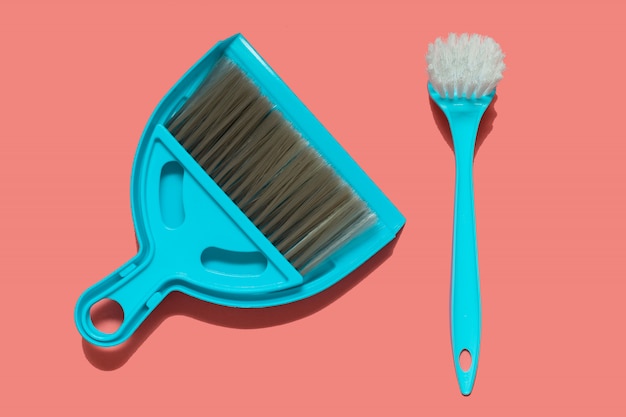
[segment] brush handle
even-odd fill
[[[481,306],[477,247],[474,202],[473,175],[473,163],[476,139],[481,118],[495,96],[495,89],[490,93],[479,98],[441,97],[435,90],[429,82],[428,89],[430,96],[445,114],[449,122],[453,141],[456,161],[456,175],[453,238],[450,304],[451,338],[455,370],[462,395],[469,395],[472,391],[476,375],[480,350],[481,322]],[[463,351],[467,351],[471,358],[470,367],[465,371],[461,366],[461,356]]]
[[[449,118],[455,147],[456,165],[456,176],[451,277],[450,311],[451,315],[451,337],[455,368],[462,395],[470,395],[476,376],[479,355],[481,328],[481,307],[475,217],[473,179],[473,159],[476,135],[482,112],[474,111],[460,112]],[[472,359],[468,370],[461,368],[461,354],[466,350]]]

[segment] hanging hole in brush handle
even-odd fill
[[[460,354],[459,357],[459,361],[461,369],[465,372],[469,371],[472,362],[472,358],[470,353],[467,349],[463,349]]]
[[[455,369],[460,390],[462,395],[466,396],[470,395],[473,389],[477,371],[478,359],[478,351],[472,354],[471,348],[461,348],[455,347],[454,356]]]

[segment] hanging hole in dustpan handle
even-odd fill
[[[107,334],[111,334],[116,332],[124,321],[124,311],[119,303],[109,298],[104,298],[91,306],[89,313],[91,321],[96,329]]]
[[[92,344],[105,347],[114,346],[126,341],[136,330],[155,307],[162,301],[166,294],[163,275],[146,264],[140,264],[136,257],[113,273],[84,292],[77,302],[75,312],[75,320],[79,331],[85,340]]]

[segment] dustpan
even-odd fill
[[[131,174],[131,204],[139,251],[134,257],[111,274],[85,291],[78,300],[75,310],[75,319],[78,330],[87,341],[97,346],[114,346],[127,340],[168,293],[178,291],[207,302],[239,308],[260,308],[298,301],[325,290],[349,274],[392,240],[406,221],[397,209],[241,35],[236,35],[217,44],[188,71],[166,95],[154,111],[140,139]],[[222,57],[227,57],[245,73],[303,137],[359,195],[377,217],[376,224],[352,240],[315,269],[303,276],[296,270],[206,173],[169,132],[164,125],[187,100]],[[90,308],[103,299],[110,299],[119,304],[123,311],[123,322],[112,334],[99,330],[91,320]]]

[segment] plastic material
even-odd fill
[[[143,132],[134,161],[131,182],[131,199],[133,216],[139,248],[137,255],[110,275],[86,290],[78,300],[75,311],[76,325],[82,336],[90,343],[101,346],[114,346],[127,340],[156,306],[172,291],[179,291],[205,301],[223,305],[246,308],[270,306],[292,302],[311,296],[331,286],[351,272],[391,241],[406,221],[401,214],[240,34],[219,43],[191,68],[161,101]],[[307,275],[301,276],[181,146],[163,125],[182,105],[211,70],[218,59],[225,55],[240,67],[301,134],[360,196],[377,216],[377,224],[356,238]],[[95,328],[90,315],[90,308],[103,298],[118,302],[124,313],[123,322],[114,333],[105,333]]]
[[[456,176],[450,301],[451,334],[452,348],[456,373],[462,395],[469,395],[472,391],[476,375],[480,350],[481,320],[481,306],[473,186],[473,161],[476,137],[481,118],[495,95],[495,91],[478,99],[474,98],[444,98],[439,95],[429,82],[428,89],[431,97],[443,111],[449,122],[454,145],[456,164]],[[472,359],[467,371],[461,368],[461,353],[466,350]]]

